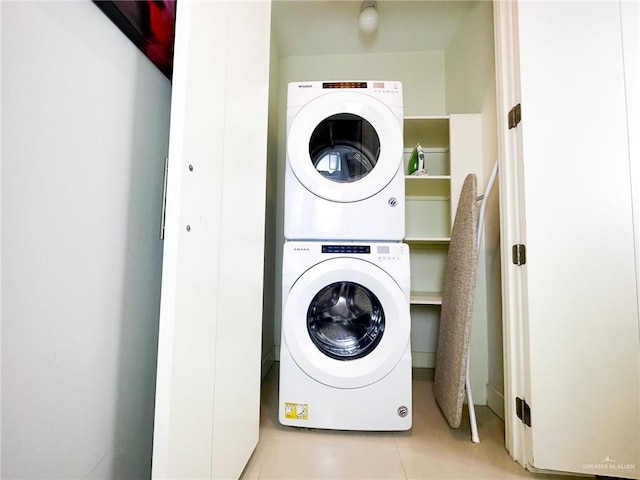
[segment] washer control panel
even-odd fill
[[[388,274],[392,275],[402,288],[410,289],[410,253],[409,246],[402,242],[377,242],[355,241],[351,242],[335,241],[319,241],[285,241],[283,248],[283,266],[282,275],[294,282],[306,271],[324,262],[342,258],[349,259],[356,259],[376,265]]]
[[[365,255],[369,256],[368,260],[379,263],[399,262],[405,253],[406,244],[398,243],[392,244],[322,244],[321,249],[321,254],[338,255]]]
[[[322,254],[371,254],[371,246],[369,245],[334,244],[328,245],[322,244]]]

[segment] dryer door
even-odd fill
[[[402,128],[392,110],[381,102],[367,95],[353,92],[335,92],[315,99],[303,107],[291,122],[287,138],[287,159],[296,177],[309,191],[324,199],[339,202],[353,202],[369,198],[382,190],[393,178],[402,162],[403,148]]]
[[[352,258],[334,258],[320,263],[308,270],[296,281],[287,297],[283,313],[283,331],[286,344],[296,364],[311,377],[329,386],[343,388],[357,388],[372,384],[384,377],[397,365],[409,345],[410,335],[410,317],[408,301],[399,285],[383,270],[369,262]]]

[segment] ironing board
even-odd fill
[[[434,388],[435,399],[451,427],[458,428],[461,423],[465,394],[467,399],[473,443],[479,442],[475,413],[469,377],[469,348],[477,265],[477,257],[482,235],[484,215],[486,204],[498,171],[498,162],[496,161],[484,194],[478,198],[476,174],[470,174],[465,178],[456,212],[446,264],[435,369]]]

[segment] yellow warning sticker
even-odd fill
[[[285,402],[285,418],[289,419],[308,420],[308,404],[302,404]]]

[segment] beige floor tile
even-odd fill
[[[461,479],[482,478],[477,471],[474,453],[466,449],[459,451],[436,442],[432,445],[410,446],[399,447],[399,451],[405,472],[408,479]]]
[[[464,448],[458,450],[443,448],[433,448],[432,452],[427,452],[421,447],[398,447],[403,464],[408,480],[438,480],[442,479],[497,480],[534,479],[545,480],[560,479],[569,480],[578,479],[578,477],[565,476],[535,475],[527,471],[509,457],[507,453],[497,449],[486,448],[482,449]],[[583,476],[581,480],[585,480]]]
[[[243,475],[244,480],[294,479],[298,480],[313,479],[341,480],[354,479],[442,479],[505,480],[510,479],[571,480],[579,477],[530,474],[511,459],[504,446],[504,424],[489,408],[483,406],[475,407],[480,437],[480,444],[471,443],[468,412],[465,406],[461,427],[457,429],[450,428],[435,402],[433,394],[433,370],[415,369],[413,373],[413,429],[407,432],[349,432],[313,429],[302,429],[281,426],[278,421],[278,370],[277,363],[262,384],[260,442]]]
[[[289,439],[275,438],[270,440],[271,445],[260,474],[260,479],[342,479],[406,479],[404,472],[393,438],[389,436],[377,438],[340,434],[332,434],[300,431],[292,433]]]
[[[429,444],[435,441],[442,442],[470,442],[471,437],[467,411],[463,411],[463,420],[460,429],[451,429],[435,401],[433,393],[433,370],[421,369],[414,369],[413,380],[413,427],[409,432],[396,432],[396,441],[399,446],[414,446],[423,443]],[[477,422],[480,426],[483,420],[482,416],[478,414]]]
[[[268,442],[260,441],[259,442],[255,449],[240,478],[240,480],[256,480],[260,478],[260,474],[270,446]]]

